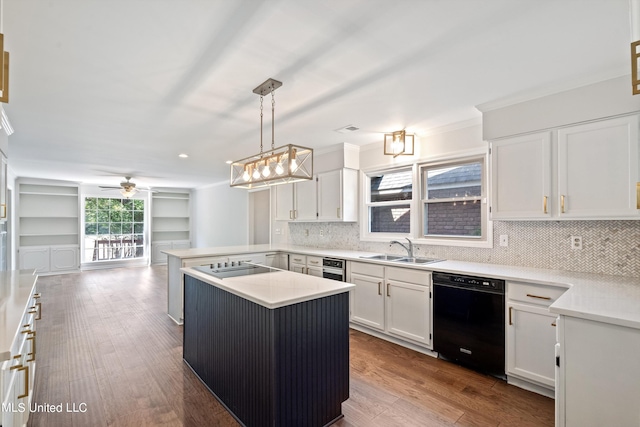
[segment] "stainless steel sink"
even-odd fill
[[[398,260],[402,258],[401,256],[396,256],[383,254],[383,255],[366,256],[362,256],[359,258],[375,260],[392,261]]]
[[[406,263],[419,264],[423,264],[436,262],[441,261],[443,261],[439,259],[419,258],[414,258],[405,257],[397,259],[393,261],[398,262]]]

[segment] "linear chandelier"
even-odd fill
[[[260,153],[231,163],[231,169],[230,186],[249,189],[313,179],[313,149],[292,144],[275,147],[274,128],[275,102],[274,91],[283,84],[278,81],[270,78],[254,89],[253,93],[260,95]],[[272,99],[272,131],[271,148],[266,151],[263,150],[263,97],[270,92]]]

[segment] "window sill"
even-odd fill
[[[492,239],[486,240],[474,240],[476,241],[457,239],[433,239],[413,238],[408,235],[390,235],[386,236],[367,236],[360,239],[363,242],[371,242],[388,243],[392,240],[397,240],[402,241],[406,238],[411,239],[412,243],[419,245],[442,246],[459,247],[482,248],[493,248],[493,243]]]

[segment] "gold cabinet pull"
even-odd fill
[[[565,195],[561,195],[561,213],[565,213]]]
[[[319,264],[319,262],[318,261],[314,261],[313,260],[309,261],[310,263],[315,264]]]
[[[526,294],[527,297],[535,298],[545,300],[551,300],[551,297],[540,296],[531,294]]]
[[[636,187],[636,203],[637,205],[636,207],[639,211],[640,209],[640,182],[637,182]]]
[[[543,213],[546,214],[548,213],[548,208],[547,201],[548,203],[548,198],[549,197],[545,196],[543,198]]]
[[[289,212],[290,216],[289,214],[290,219],[293,219],[293,212],[291,209]]]
[[[41,320],[42,318],[42,303],[38,302],[36,305],[37,309],[38,317],[35,318],[35,320]]]
[[[556,327],[557,326],[556,322],[554,322],[550,324],[552,325],[550,326]]]
[[[381,297],[382,293],[381,288],[382,282],[378,282],[378,295],[380,295]]]
[[[392,296],[390,294],[390,283],[387,283],[387,297],[388,297]]]
[[[28,365],[26,366],[22,366],[17,370],[20,371],[25,371],[24,382],[24,393],[16,397],[19,399],[21,399],[29,396],[29,367]]]
[[[41,298],[41,294],[39,293],[35,293],[33,296],[33,298],[37,299],[40,298]]]
[[[30,356],[32,357],[28,359],[25,361],[30,362],[35,361],[36,353],[36,340],[35,333],[34,331],[33,336],[27,338],[26,340],[30,340],[32,343],[32,352],[31,352],[26,355]]]
[[[341,209],[339,206],[337,209],[337,218],[341,218]]]
[[[508,324],[511,325],[513,325],[512,318],[512,312],[513,306],[512,308],[510,305],[508,314],[509,320]]]

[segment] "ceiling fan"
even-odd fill
[[[126,181],[122,181],[119,187],[113,186],[98,186],[104,190],[119,189],[121,194],[126,198],[130,198],[135,195],[139,191],[146,191],[153,192],[153,190],[145,189],[140,189],[136,188],[136,184],[130,181],[132,177],[128,176],[124,176]]]

